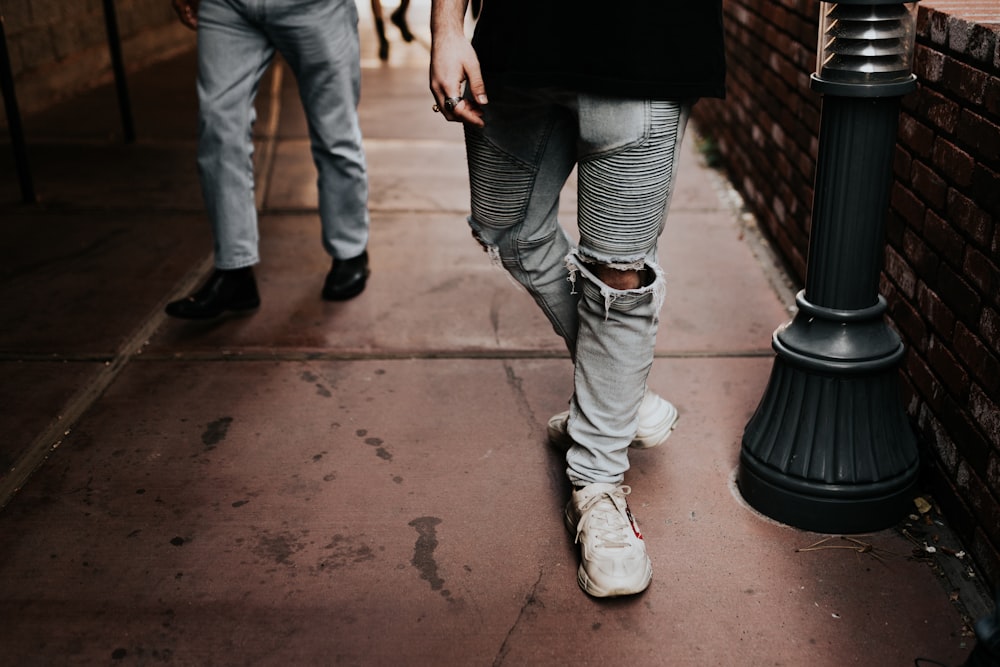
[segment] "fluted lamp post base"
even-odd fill
[[[739,491],[750,505],[767,516],[796,527],[823,533],[861,533],[890,527],[908,512],[919,475],[918,447],[899,398],[898,361],[904,350],[896,334],[880,320],[885,301],[845,322],[842,314],[810,306],[799,294],[799,315],[789,326],[775,333],[773,341],[777,354],[767,388],[744,433],[738,476]]]

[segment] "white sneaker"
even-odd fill
[[[578,571],[578,583],[585,592],[596,597],[608,597],[635,594],[645,590],[651,582],[652,569],[639,528],[628,507],[626,497],[632,490],[627,486],[601,483],[595,483],[574,490],[565,511],[566,524],[581,549],[581,561]]]
[[[637,433],[629,446],[641,449],[649,448],[662,444],[669,436],[676,426],[679,416],[677,409],[669,402],[648,389],[639,407]],[[567,450],[574,444],[566,431],[570,411],[564,411],[551,417],[548,423],[548,436],[551,443],[560,449]]]

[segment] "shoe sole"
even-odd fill
[[[360,295],[366,287],[368,275],[366,275],[365,279],[359,283],[359,285],[349,291],[333,293],[325,289],[322,292],[322,298],[327,301],[345,301]]]
[[[638,594],[646,590],[651,583],[652,575],[652,569],[651,564],[647,558],[644,582],[637,587],[620,587],[607,589],[603,589],[597,586],[587,575],[583,565],[581,564],[578,569],[578,583],[582,590],[593,597],[604,598],[625,596]]]
[[[202,321],[215,319],[228,314],[239,316],[252,314],[260,307],[260,301],[236,304],[229,307],[208,313],[202,314],[184,314],[170,308],[170,303],[165,311],[168,316],[178,319],[196,321]]]
[[[679,417],[679,413],[674,405],[668,402],[671,408],[657,426],[650,430],[650,434],[642,437],[637,436],[630,444],[631,447],[639,449],[646,449],[660,445],[667,439],[676,427]]]

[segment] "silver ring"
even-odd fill
[[[462,102],[462,98],[458,97],[449,97],[444,100],[443,105],[444,109],[449,112],[453,112],[455,108],[458,104]]]

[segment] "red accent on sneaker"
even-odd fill
[[[643,536],[639,530],[632,514],[631,513],[630,509],[626,504],[626,514],[629,521],[632,529],[634,533],[638,539],[643,540]]]

